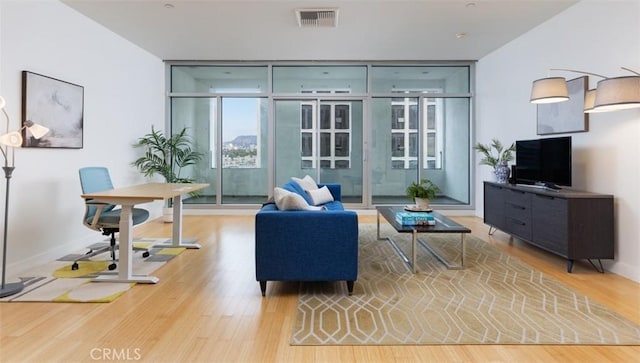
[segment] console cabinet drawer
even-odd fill
[[[505,227],[508,232],[523,239],[527,240],[531,240],[532,232],[531,224],[529,221],[525,221],[515,218],[511,216],[506,216],[505,221],[506,219],[506,225]]]
[[[513,190],[507,189],[505,195],[505,201],[511,204],[516,205],[529,206],[531,198],[531,193],[521,191],[517,190]]]
[[[506,226],[511,233],[523,239],[530,240],[532,235],[531,212],[531,194],[525,192],[510,190],[506,190],[504,211],[507,226]]]
[[[523,204],[518,204],[508,201],[505,204],[505,216],[520,220],[524,222],[530,223],[531,219],[531,203]]]

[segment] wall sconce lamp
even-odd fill
[[[39,139],[49,132],[48,128],[34,123],[30,121],[25,122],[19,130],[15,131],[9,132],[10,119],[5,109],[6,103],[5,99],[0,96],[0,108],[6,120],[6,130],[4,135],[0,136],[0,150],[4,159],[4,166],[1,168],[4,170],[6,182],[5,208],[4,213],[4,227],[2,273],[2,283],[0,289],[0,298],[13,295],[21,291],[24,287],[23,282],[6,283],[6,266],[8,227],[8,212],[10,184],[10,179],[15,168],[15,154],[13,148],[20,147],[23,139],[20,131],[25,129],[29,130],[34,138]],[[11,153],[11,159],[8,157]]]
[[[596,76],[604,79],[598,81],[596,89],[589,90],[585,95],[585,99],[584,112],[604,112],[635,108],[640,107],[640,73],[634,71],[628,68],[622,67],[620,68],[636,75],[633,76],[615,77],[611,78],[601,75],[593,73],[568,69],[549,69],[555,71],[566,71]],[[549,77],[534,81],[532,87],[530,102],[536,104],[560,102],[565,101],[569,99],[568,91],[565,78],[561,77]]]

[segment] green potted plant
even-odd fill
[[[513,160],[515,149],[515,143],[513,143],[506,149],[498,139],[492,139],[491,144],[485,145],[478,142],[473,148],[484,156],[480,159],[479,164],[491,166],[494,170],[497,182],[502,183],[506,183],[510,173],[508,162]]]
[[[419,183],[413,182],[406,188],[406,193],[410,200],[414,201],[418,209],[425,210],[429,209],[429,201],[435,198],[440,191],[439,187],[427,178],[422,178]]]
[[[182,175],[183,168],[190,165],[194,165],[197,161],[201,160],[204,154],[193,150],[191,138],[186,133],[187,129],[183,128],[180,132],[176,133],[170,137],[166,137],[162,132],[157,130],[152,126],[151,132],[140,138],[132,145],[137,148],[146,148],[145,153],[132,163],[138,170],[148,177],[156,175],[161,175],[167,183],[191,183],[195,181],[193,178]],[[164,219],[167,223],[172,221],[171,200],[168,200],[167,206],[164,212]]]

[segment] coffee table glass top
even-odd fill
[[[406,212],[402,206],[377,206],[376,208],[379,213],[384,216],[387,222],[393,226],[398,232],[405,233],[412,233],[414,230],[419,233],[471,233],[470,229],[450,219],[435,211],[429,212],[436,219],[436,224],[432,226],[428,225],[403,225],[397,222],[395,217],[397,212]]]

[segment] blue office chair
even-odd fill
[[[85,200],[86,207],[83,224],[93,230],[100,231],[103,235],[111,237],[109,246],[91,250],[73,263],[72,270],[78,270],[78,261],[85,260],[102,253],[109,251],[111,255],[111,263],[108,267],[110,271],[116,269],[116,244],[115,233],[119,232],[120,214],[120,209],[115,209],[114,205],[104,203],[89,199]],[[108,169],[104,167],[85,167],[78,170],[83,194],[105,191],[113,188]],[[149,213],[146,209],[133,208],[132,213],[133,225],[137,225],[145,221],[149,218]],[[134,247],[134,250],[143,250],[143,257],[148,257],[149,253],[146,249]]]

